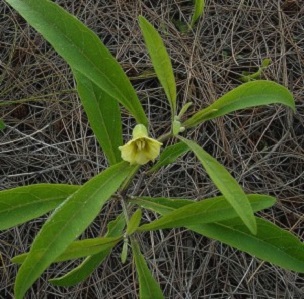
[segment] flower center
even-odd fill
[[[137,150],[140,151],[141,151],[145,148],[146,144],[146,143],[145,139],[140,139],[136,141]]]

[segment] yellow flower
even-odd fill
[[[162,143],[152,138],[148,137],[147,129],[143,124],[139,124],[134,127],[133,133],[133,139],[128,142],[124,145],[119,147],[121,154],[122,159],[128,162],[132,165],[138,164],[139,165],[144,165],[150,161],[154,161],[158,157]]]

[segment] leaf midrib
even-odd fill
[[[294,261],[297,262],[301,262],[301,265],[302,263],[304,267],[304,261],[296,258],[288,253],[288,252],[283,251],[280,247],[276,247],[276,246],[270,243],[265,241],[264,239],[260,239],[254,235],[252,234],[247,233],[243,231],[241,231],[231,227],[223,224],[224,223],[216,222],[215,225],[218,225],[223,227],[229,230],[235,231],[244,236],[248,237],[248,236],[257,241],[263,244],[263,246],[269,246],[284,255],[290,258]],[[188,226],[186,227],[192,230],[196,230],[196,227],[196,226]],[[291,248],[298,248],[296,247],[288,247]],[[199,226],[197,226],[197,227],[199,230]]]
[[[71,222],[66,222],[64,226],[62,226],[62,230],[61,228],[57,234],[57,236],[56,238],[52,238],[51,242],[48,243],[48,246],[44,247],[44,249],[42,250],[44,258],[44,259],[40,258],[40,259],[36,264],[41,265],[41,262],[39,261],[43,261],[45,260],[45,253],[51,246],[54,242],[54,241],[58,239],[58,237],[60,234],[59,232],[60,232],[64,231],[69,224]],[[35,268],[35,264],[33,264],[28,268],[31,269],[28,274],[28,276],[31,276],[32,273]],[[106,181],[106,183],[110,181],[111,180],[113,175],[111,175]],[[94,196],[99,191],[101,187],[97,189],[93,194]],[[72,217],[73,221],[75,219],[76,215],[76,213],[74,213]],[[78,209],[79,213],[78,211],[77,215],[82,212],[81,209]],[[24,282],[26,281],[24,279],[22,285],[26,285]],[[84,202],[85,204],[87,203],[89,199],[88,199]],[[38,250],[34,250],[35,254],[37,251]],[[61,254],[59,254],[55,257],[57,257]],[[39,252],[41,252],[40,249]],[[50,264],[49,261],[48,264]],[[21,288],[24,289],[24,288],[25,287]],[[66,247],[67,248],[68,244]],[[82,206],[84,206],[83,204]],[[36,278],[36,275],[35,276]]]
[[[68,42],[71,44],[77,45],[76,48],[78,54],[82,57],[88,62],[90,63],[90,67],[92,67],[97,73],[101,74],[110,86],[117,91],[122,98],[126,99],[126,98],[122,92],[118,89],[116,87],[112,82],[113,81],[109,80],[105,73],[101,71],[102,70],[95,66],[94,61],[93,61],[82,51],[78,44],[75,44],[63,30],[54,23],[50,22],[50,20],[38,10],[35,8],[36,13],[39,14],[39,17],[46,20],[47,25],[51,24],[53,28],[55,28],[61,33],[63,38]],[[94,48],[96,48],[100,54],[102,54],[99,47],[96,47],[96,42],[99,42],[98,37],[89,29],[88,29],[90,33],[93,38],[94,44]],[[71,67],[76,69],[86,77],[91,80],[98,86],[103,90],[108,93],[107,91],[102,88],[99,84],[97,80],[95,81],[93,77],[92,79],[89,77],[76,67],[69,64],[70,66]],[[130,102],[124,102],[124,105],[130,109],[131,111],[135,110],[133,108],[132,101]],[[62,51],[57,51],[58,47],[51,42],[49,41],[59,54]],[[117,63],[116,62],[108,50],[106,48],[106,50],[111,57],[110,59],[113,59],[113,63]],[[35,30],[39,31],[42,36],[46,36],[38,29]],[[116,100],[120,101],[119,98],[115,96]],[[59,7],[60,11],[63,8]],[[79,22],[78,18],[76,20]],[[63,57],[61,54],[59,55]],[[124,74],[123,69],[122,72]],[[130,91],[129,89],[128,92]],[[131,107],[132,109],[129,108]]]

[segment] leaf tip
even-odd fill
[[[253,215],[253,217],[250,222],[247,222],[247,226],[250,231],[253,235],[257,235],[257,226],[255,217]]]

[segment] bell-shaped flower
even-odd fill
[[[119,147],[121,154],[122,159],[128,162],[132,165],[144,165],[150,161],[154,161],[158,157],[162,143],[152,138],[148,137],[147,129],[143,124],[139,124],[134,127],[133,133],[133,138],[128,142],[124,145]]]

